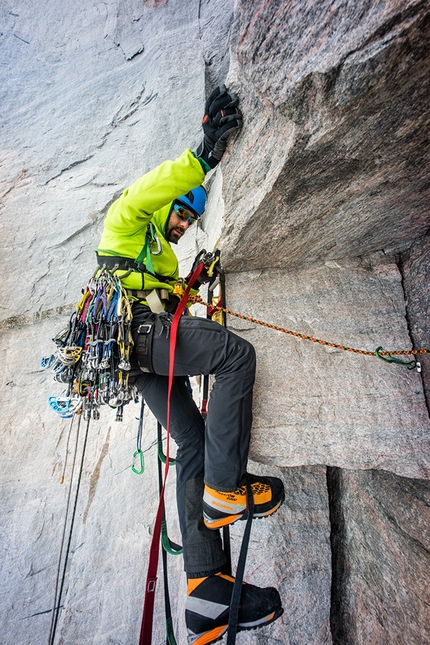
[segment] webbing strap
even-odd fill
[[[251,530],[254,508],[253,494],[248,474],[246,476],[247,504],[248,515],[243,537],[232,593],[230,604],[229,619],[228,626],[227,645],[235,645],[238,623],[238,618],[242,589],[243,576],[245,571],[246,559]]]
[[[218,263],[218,273],[214,277],[208,288],[208,299],[211,303],[211,306],[207,305],[207,319],[212,320],[215,306],[226,307],[225,292],[225,274]],[[230,531],[229,525],[225,525],[222,530],[222,534],[223,550],[227,560],[222,569],[222,573],[226,575],[232,576],[231,548]],[[204,374],[203,381],[203,396],[201,404],[201,413],[206,421],[207,413],[207,407],[209,392],[209,376]],[[216,303],[214,300],[214,289],[219,278],[220,298]],[[221,321],[217,320],[218,323],[227,328],[226,316],[223,312]]]
[[[170,597],[169,589],[168,572],[167,551],[163,547],[162,552],[163,577],[164,587],[165,614],[166,622],[166,645],[177,645],[176,642],[173,630]],[[159,486],[159,494],[161,494],[163,480],[162,467],[162,463],[160,459],[157,459],[158,482]],[[158,445],[160,446],[162,442],[162,427],[159,421],[157,424],[157,433]],[[163,531],[165,524],[165,512],[163,513],[162,542],[164,536]]]
[[[174,315],[170,330],[169,355],[168,388],[167,400],[166,447],[166,459],[163,482],[153,532],[150,550],[145,591],[143,614],[140,634],[139,645],[151,645],[152,639],[152,635],[153,615],[159,555],[161,529],[163,517],[164,505],[164,496],[169,466],[170,431],[171,401],[171,393],[173,384],[175,352],[178,327],[181,316],[187,304],[191,288],[203,269],[203,263],[200,263],[194,272],[182,297]]]
[[[151,256],[150,249],[150,242],[154,237],[154,231],[152,223],[149,223],[148,226],[144,245],[136,259],[136,264],[142,264],[145,259],[146,269],[151,273],[154,273],[154,269]]]
[[[231,548],[230,529],[229,524],[223,527],[222,533],[223,549],[227,561],[225,565],[223,566],[222,571],[225,575],[232,576]]]

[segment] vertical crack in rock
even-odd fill
[[[83,524],[85,524],[87,519],[90,508],[95,495],[97,486],[100,476],[101,467],[104,460],[108,452],[110,439],[110,435],[111,427],[109,427],[105,441],[99,459],[90,479],[90,485],[87,505],[83,517]]]
[[[360,643],[392,643],[408,645],[423,645],[428,642],[429,520],[430,487],[427,480],[412,479],[381,470],[354,470],[329,467],[327,471],[327,484],[331,529],[332,575],[330,623],[334,645],[356,645]]]
[[[414,326],[416,326],[418,321],[414,320],[416,317],[416,312],[412,311],[412,300],[418,300],[419,295],[413,293],[413,289],[420,289],[421,285],[414,284],[413,278],[407,276],[407,270],[406,265],[410,260],[413,264],[413,258],[411,260],[412,246],[408,251],[396,257],[396,261],[401,278],[401,283],[403,291],[405,306],[405,318],[413,349],[420,349],[420,338],[416,338],[414,331]],[[428,412],[430,416],[430,392],[426,386],[425,377],[425,370],[420,372],[424,395]],[[423,245],[425,242],[425,237],[429,238],[430,230],[423,238]],[[422,359],[419,354],[416,359],[422,364]],[[420,311],[423,318],[427,312]],[[411,272],[411,268],[409,265],[409,272]]]
[[[354,645],[349,628],[346,601],[348,596],[345,592],[348,585],[349,575],[349,569],[346,554],[346,527],[342,504],[342,497],[341,493],[342,485],[341,476],[342,472],[340,468],[334,467],[327,467],[327,483],[329,510],[329,517],[331,529],[330,538],[332,561],[332,574],[330,620],[333,645]]]
[[[197,16],[198,24],[198,33],[201,44],[204,63],[204,75],[205,93],[207,97],[216,86],[224,82],[230,70],[230,57],[231,29],[234,15],[233,0],[220,0],[216,3],[216,7],[207,0],[199,0]],[[216,29],[213,28],[214,24],[218,25]]]

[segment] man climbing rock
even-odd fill
[[[171,397],[171,434],[176,443],[177,503],[184,550],[184,567],[188,579],[186,618],[189,645],[211,644],[227,631],[230,601],[234,580],[222,572],[226,562],[219,529],[247,516],[245,479],[252,417],[252,395],[255,373],[255,351],[251,344],[215,322],[192,316],[182,316],[179,323],[175,356],[175,373]],[[203,125],[204,139],[194,154],[189,148],[177,160],[164,162],[131,185],[109,209],[98,251],[98,263],[115,269],[133,302],[133,379],[142,396],[157,419],[166,427],[167,393],[169,361],[169,330],[178,298],[172,293],[179,281],[178,260],[172,248],[205,211],[206,192],[202,184],[206,173],[219,163],[226,148],[228,138],[242,127],[242,116],[236,96],[220,86],[207,99]],[[281,600],[276,589],[243,584],[238,621],[238,630],[253,629],[272,622],[282,614]],[[276,512],[284,498],[283,483],[277,478],[248,475],[254,502],[254,517],[262,518]],[[184,376],[214,373],[215,379],[205,423],[186,386]],[[198,278],[198,286],[210,280],[204,269]]]

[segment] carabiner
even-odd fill
[[[403,361],[395,357],[391,354],[381,355],[381,352],[384,351],[382,345],[375,350],[375,355],[379,358],[389,363],[393,363],[407,367],[408,370],[416,369],[419,373],[421,370],[421,366],[419,362],[414,359],[411,361]]]
[[[159,441],[157,451],[159,460],[164,464],[166,464],[166,457],[164,453],[163,452],[163,445],[162,441]],[[169,465],[173,466],[176,465],[176,460],[172,458],[169,457]]]
[[[137,450],[134,452],[133,459],[135,459],[139,454],[140,460],[140,470],[138,470],[133,464],[131,467],[132,471],[138,475],[143,474],[144,470],[144,456],[142,450]]]

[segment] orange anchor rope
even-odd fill
[[[306,340],[326,346],[358,354],[370,356],[376,356],[381,358],[385,356],[387,357],[399,355],[421,355],[430,353],[430,348],[422,349],[399,350],[387,351],[380,348],[372,352],[334,343],[313,337],[272,324],[241,314],[232,311],[221,307],[204,302],[200,296],[195,295],[190,297],[190,301],[194,304],[201,304],[209,308],[213,311],[220,311],[243,320],[285,333],[298,338]]]

